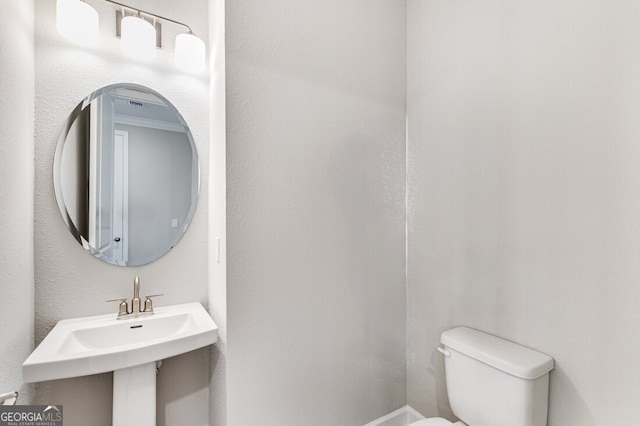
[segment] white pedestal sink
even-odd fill
[[[117,313],[59,321],[23,364],[23,376],[26,383],[75,377],[114,371],[113,425],[118,426],[155,426],[156,372],[157,361],[210,345],[217,341],[218,328],[200,302],[154,308],[154,316],[117,320]]]

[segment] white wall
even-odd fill
[[[4,3],[0,19],[0,204],[0,234],[3,240],[3,248],[0,254],[0,294],[3,301],[0,313],[0,394],[12,391],[21,391],[20,404],[29,403],[28,388],[22,384],[21,365],[33,348],[34,325],[33,312],[34,285],[33,222],[33,165],[34,143],[33,137],[34,91],[34,72],[33,1],[13,0]]]
[[[441,357],[434,351],[443,330],[462,324],[491,332],[550,354],[557,362],[551,377],[549,426],[631,425],[640,417],[640,364],[637,359],[640,349],[640,142],[640,25],[640,5],[637,1],[573,0],[539,2],[492,0],[488,2],[408,0],[408,16],[409,235],[408,280],[408,402],[427,415],[443,414],[449,417]]]
[[[176,70],[172,65],[173,36],[180,28],[168,24],[164,25],[166,49],[158,52],[158,60],[151,65],[138,63],[122,56],[112,25],[115,18],[113,8],[107,2],[89,1],[100,11],[102,36],[100,45],[94,48],[76,47],[63,39],[55,32],[55,1],[37,0],[36,5],[36,116],[35,207],[36,305],[35,314],[36,342],[40,341],[58,320],[71,317],[116,312],[117,306],[105,303],[106,299],[131,295],[133,276],[140,275],[142,293],[165,293],[156,303],[160,306],[198,300],[207,306],[208,258],[208,90],[208,77],[186,75]],[[175,105],[191,128],[198,150],[201,168],[201,183],[199,204],[188,232],[170,253],[148,265],[130,268],[118,267],[101,262],[84,251],[66,229],[56,205],[52,182],[53,156],[60,126],[77,103],[97,88],[117,82],[127,82],[145,85],[161,93]],[[158,381],[158,424],[176,425],[186,416],[194,424],[208,424],[209,376],[208,350],[202,350],[164,361]],[[64,404],[66,425],[86,425],[89,418],[96,425],[111,425],[111,374],[48,382],[36,386],[36,402]],[[207,0],[130,1],[129,4],[188,23],[199,36],[208,39]]]
[[[228,284],[227,289],[227,420],[229,425],[362,425],[405,404],[405,167],[405,1],[355,0],[253,2],[241,0],[226,3],[226,84]]]
[[[225,50],[225,0],[209,0],[209,24],[210,90],[209,94],[210,110],[209,123],[211,135],[210,140],[210,168],[209,225],[209,296],[210,310],[218,328],[219,339],[211,352],[211,364],[209,413],[209,426],[226,426],[227,401],[226,396],[227,379],[226,362],[227,323],[226,272],[226,161]]]

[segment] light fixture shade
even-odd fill
[[[93,7],[86,3],[79,0],[57,0],[56,9],[56,21],[57,31],[66,38],[77,43],[88,45],[94,44],[98,41],[99,33],[99,20],[98,13]]]
[[[131,57],[144,60],[152,59],[155,55],[156,51],[156,30],[152,24],[138,16],[127,16],[122,19],[121,24],[121,39],[122,47],[126,54]]]
[[[185,33],[186,34],[179,34],[175,40],[175,62],[178,67],[185,71],[196,73],[204,71],[206,63],[205,61],[206,55],[205,43],[201,39],[194,35]]]

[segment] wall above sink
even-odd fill
[[[206,306],[208,298],[208,244],[209,94],[208,76],[189,76],[173,67],[173,52],[159,51],[153,65],[139,65],[122,55],[118,39],[105,35],[96,49],[80,48],[70,43],[57,33],[55,26],[55,0],[37,0],[35,10],[36,29],[35,40],[36,65],[35,70],[35,219],[35,344],[39,343],[60,319],[115,312],[115,306],[104,301],[113,297],[130,295],[132,275],[141,275],[155,293],[164,293],[166,297],[156,302],[156,309],[168,303],[177,304],[197,301]],[[188,124],[198,151],[201,181],[198,205],[186,234],[168,254],[151,263],[141,266],[122,268],[103,262],[81,249],[61,219],[54,192],[52,169],[57,140],[61,125],[80,100],[97,89],[119,82],[128,82],[152,88],[170,100]],[[208,370],[208,350],[199,350],[164,362],[160,379],[174,381],[179,389],[192,389],[189,394],[158,389],[158,401],[158,424],[165,424],[164,419],[190,414],[201,424],[207,424],[208,378],[201,372]],[[70,424],[81,424],[89,415],[110,421],[112,383],[110,373],[79,378],[42,382],[36,385],[36,398],[43,400],[48,395],[57,395],[56,400],[67,407],[74,406],[74,412],[65,411],[65,418]],[[153,0],[153,10],[159,14],[172,16],[191,25],[196,33],[206,40],[208,29],[206,0]],[[100,16],[108,20],[113,15],[100,11]],[[94,6],[100,10],[100,2],[93,2]]]

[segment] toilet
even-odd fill
[[[442,418],[430,418],[411,423],[411,426],[546,426],[547,422],[549,379],[549,373],[554,367],[554,361],[550,356],[501,338],[467,327],[458,327],[442,333],[441,342],[444,347],[437,348],[445,357],[445,369],[447,393],[452,411],[461,420],[454,423]]]

